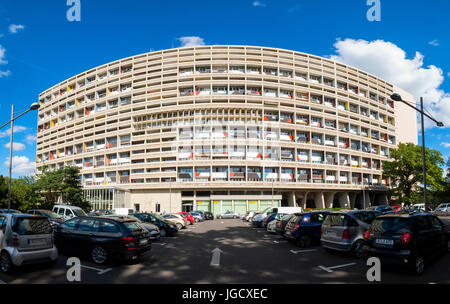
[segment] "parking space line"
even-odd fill
[[[164,246],[167,244],[165,243],[151,243],[154,245],[159,245]]]
[[[1,280],[0,279],[0,284],[7,284],[7,283]]]
[[[100,269],[88,266],[82,265],[80,265],[81,267],[97,271],[97,274],[101,275],[112,270],[112,268],[104,269]]]
[[[300,250],[294,251],[296,250],[290,250],[291,253],[296,254],[306,252],[314,252],[318,250],[316,249],[306,249],[304,250]]]
[[[279,243],[286,243],[289,241],[280,239],[279,241],[275,240],[273,242],[278,244]]]
[[[331,269],[341,268],[349,266],[356,265],[356,263],[350,263],[346,264],[340,265],[335,266],[327,267],[320,265],[317,267],[325,271],[330,273],[334,271]]]

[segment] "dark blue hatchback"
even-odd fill
[[[284,236],[288,241],[295,242],[299,246],[303,248],[308,247],[312,244],[320,242],[321,231],[321,227],[323,222],[326,217],[330,212],[326,211],[315,211],[307,213],[296,213],[287,224],[285,231]]]

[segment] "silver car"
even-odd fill
[[[232,211],[227,210],[225,213],[219,214],[217,216],[218,219],[229,219],[233,218],[234,219],[239,218],[239,214],[231,212]]]
[[[0,214],[0,269],[5,273],[10,273],[14,271],[16,267],[26,264],[31,264],[35,263],[48,262],[52,265],[58,260],[58,252],[53,243],[52,228],[48,218],[41,216],[35,216],[27,214]]]
[[[354,257],[358,258],[362,257],[362,246],[364,243],[364,234],[372,222],[381,212],[377,211],[363,210],[358,211],[344,211],[332,212],[327,216],[322,224],[321,243],[324,248],[330,251],[332,250],[348,252],[352,253]]]

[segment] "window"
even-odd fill
[[[92,228],[94,224],[94,220],[88,219],[84,219],[80,221],[78,225],[78,230],[81,231],[91,231]]]
[[[100,232],[109,233],[115,233],[119,232],[119,231],[118,227],[114,224],[109,222],[103,222],[101,223]]]
[[[65,209],[65,216],[69,216],[72,217],[73,215],[70,209]]]
[[[158,203],[156,203],[155,208],[155,212],[159,213],[160,211],[160,204]]]
[[[14,232],[20,235],[31,235],[48,234],[52,234],[52,229],[49,220],[45,218],[21,217],[23,218],[15,218],[12,229]]]
[[[76,218],[65,222],[61,225],[63,229],[67,229],[71,230],[75,229],[76,226],[78,221],[80,220]]]
[[[325,215],[321,213],[317,213],[319,214],[315,214],[311,215],[310,222],[321,223],[324,221],[325,217]]]
[[[441,231],[443,228],[441,222],[437,218],[433,216],[430,216],[428,217],[431,223],[432,227],[433,230],[436,231]]]
[[[63,208],[59,208],[58,210],[58,214],[63,216],[64,214],[65,209]]]
[[[0,216],[0,230],[1,228],[3,231],[4,226],[3,228],[4,224],[6,227],[6,223],[5,218],[4,216]]]
[[[415,219],[415,226],[418,231],[427,230],[431,228],[430,225],[424,216],[417,216]]]

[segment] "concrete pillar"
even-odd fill
[[[349,201],[350,199],[349,206],[347,206],[351,209],[355,208],[356,199],[357,197],[357,193],[355,192],[350,192],[352,193],[348,193]],[[340,202],[341,204],[341,199]]]
[[[339,202],[340,207],[343,208],[352,208],[352,204],[350,200],[350,197],[348,192],[340,192],[338,196]],[[353,204],[354,206],[354,201],[356,197],[356,194],[353,200]]]
[[[333,203],[334,197],[336,192],[328,192],[324,193],[324,198],[325,208],[333,208]]]
[[[324,196],[323,192],[317,192],[314,194],[315,208],[325,209],[325,203]]]
[[[289,192],[288,195],[288,206],[293,207],[297,206],[296,205],[296,199],[295,192]]]
[[[306,208],[306,204],[308,197],[309,192],[304,192],[300,206],[303,210],[304,209]]]

